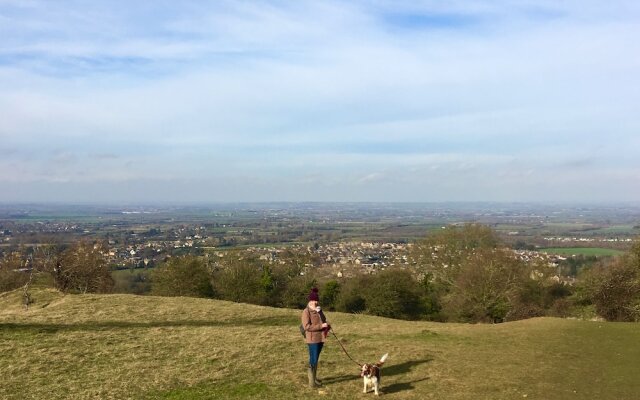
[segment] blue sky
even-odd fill
[[[524,201],[619,202],[640,201],[640,6],[637,1],[338,1],[179,1],[77,1],[0,0],[0,202],[130,202],[323,201]]]

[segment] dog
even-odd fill
[[[374,389],[375,395],[379,395],[380,379],[380,372],[382,367],[388,356],[388,353],[385,353],[377,363],[373,364],[366,364],[362,365],[361,371],[361,375],[364,381],[364,386],[363,393],[367,393],[371,387]]]

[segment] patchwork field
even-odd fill
[[[19,306],[19,291],[0,295],[0,399],[225,399],[242,398],[298,399],[311,396],[332,399],[372,398],[373,394],[363,395],[357,366],[344,355],[331,335],[321,356],[319,374],[326,384],[319,390],[308,389],[305,384],[306,348],[298,331],[299,311],[200,299],[120,295],[64,295],[49,289],[39,289],[33,294],[36,302],[27,312]],[[384,399],[637,399],[640,392],[640,327],[636,324],[599,322],[542,318],[495,325],[471,325],[400,321],[362,315],[328,313],[329,320],[353,357],[361,362],[375,361],[385,352],[391,353],[383,371],[382,386]]]

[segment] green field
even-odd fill
[[[604,248],[578,247],[566,248],[558,247],[554,248],[543,248],[539,251],[550,254],[565,255],[570,256],[574,255],[595,256],[614,256],[621,255],[625,253],[624,251],[612,249]]]
[[[603,235],[612,235],[616,234],[623,235],[637,235],[639,230],[632,225],[614,225],[612,226],[595,229],[590,231],[591,233]]]
[[[243,398],[258,399],[297,399],[315,397],[331,399],[373,398],[373,394],[363,395],[357,366],[342,353],[334,338],[330,337],[321,356],[319,373],[326,385],[319,391],[305,387],[306,348],[298,331],[299,311],[202,299],[120,295],[62,295],[50,288],[34,291],[35,304],[27,312],[19,306],[19,292],[0,294],[0,399],[212,399]],[[352,355],[361,362],[374,362],[385,352],[391,353],[382,373],[382,397],[392,399],[637,399],[640,392],[640,325],[543,318],[495,325],[474,325],[400,321],[362,315],[328,313],[328,318]]]

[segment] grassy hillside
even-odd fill
[[[306,349],[298,330],[299,311],[269,308],[203,299],[144,297],[128,295],[62,295],[50,289],[40,289],[34,295],[36,302],[28,312],[20,308],[18,291],[0,295],[0,399],[200,399],[249,398],[297,399],[319,394],[305,386]],[[360,315],[328,313],[329,319],[353,356],[362,362],[376,361],[385,351],[391,354],[383,370],[383,398],[400,399],[637,399],[640,392],[640,326],[636,324],[593,322],[545,318],[495,325],[470,325],[399,321]],[[331,336],[321,356],[319,375],[326,381],[318,396],[330,399],[370,398],[373,394],[363,395],[357,367],[341,351]]]

